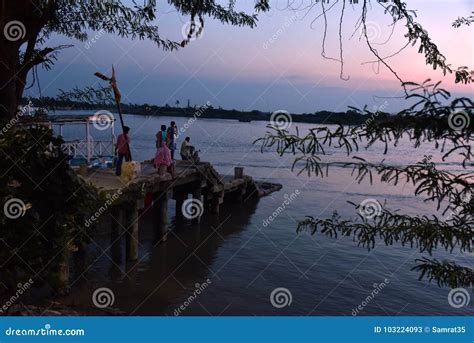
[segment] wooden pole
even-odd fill
[[[122,256],[121,244],[120,239],[122,231],[122,227],[127,227],[127,222],[125,221],[124,210],[122,206],[118,205],[113,207],[111,211],[111,217],[112,215],[111,222],[112,225],[111,230],[111,246],[110,248],[112,260],[118,264],[121,262]]]
[[[167,191],[163,192],[158,192],[154,193],[153,198],[153,213],[154,219],[155,233],[157,240],[165,241],[167,237],[168,225],[168,201],[169,195]]]
[[[96,72],[94,75],[102,79],[102,80],[109,81],[111,85],[113,91],[119,117],[122,129],[122,133],[125,134],[124,129],[125,126],[124,123],[121,107],[120,103],[121,101],[121,95],[117,85],[114,66],[112,64],[112,77],[110,77],[110,78],[99,72]],[[128,143],[128,141],[126,141],[128,151],[130,160],[132,160],[132,156],[130,147]]]
[[[134,261],[138,259],[138,241],[139,237],[138,234],[139,226],[138,217],[139,219],[138,212],[138,208],[136,200],[135,202],[131,203],[131,207],[128,212],[127,218],[126,247],[126,257],[128,261]]]
[[[180,191],[176,190],[173,195],[176,201],[175,217],[177,221],[181,221],[183,219],[183,215],[182,208],[184,202],[187,198],[188,194],[184,191]]]
[[[202,194],[202,186],[200,181],[193,189],[192,193],[193,199],[195,199],[201,203],[202,205],[202,198],[201,200]],[[197,225],[200,224],[202,212],[196,218],[192,219],[192,223],[193,225]]]
[[[87,161],[90,162],[92,157],[91,148],[90,129],[89,125],[89,121],[87,121],[86,124],[86,138],[87,156]]]

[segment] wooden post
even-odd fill
[[[87,156],[87,161],[90,162],[92,158],[91,138],[90,132],[89,121],[87,121],[86,124],[86,138]]]
[[[194,186],[192,194],[193,198],[194,199],[200,202],[201,206],[202,204],[202,185],[200,181],[198,184]],[[200,223],[202,212],[195,218],[191,220],[193,225],[197,225]]]
[[[188,195],[185,191],[177,191],[174,193],[174,197],[176,201],[175,217],[177,221],[181,221],[183,219],[183,215],[182,208],[184,201],[187,199]]]
[[[56,285],[55,285],[59,294],[64,294],[68,292],[69,286],[69,281],[70,269],[69,260],[70,256],[69,247],[69,242],[68,244],[64,249],[60,255],[60,259],[58,263],[57,270],[57,274]]]
[[[235,167],[234,170],[234,179],[242,179],[244,174],[244,168],[242,167]]]
[[[153,194],[153,211],[155,231],[158,240],[162,240],[165,241],[168,228],[168,192],[158,192]]]
[[[221,194],[219,193],[214,193],[212,198],[210,199],[209,206],[209,213],[214,214],[219,214],[220,207],[221,201]]]
[[[208,213],[210,208],[209,203],[210,205],[209,192],[207,188],[203,190],[202,198],[203,200],[203,207],[204,213]]]
[[[111,212],[111,237],[110,235],[111,243],[111,255],[113,262],[120,263],[122,258],[121,239],[120,240],[122,228],[127,228],[127,222],[125,221],[124,210],[121,206],[113,206]]]
[[[112,143],[111,150],[111,155],[114,155],[114,149],[116,144],[115,131],[115,122],[116,121],[112,120],[111,125],[111,139]]]
[[[126,257],[127,261],[134,261],[138,259],[138,231],[139,227],[138,218],[138,209],[137,202],[132,202],[130,206],[132,207],[128,210],[126,232]]]
[[[243,202],[244,196],[246,193],[246,188],[244,187],[240,188],[236,191],[236,199],[239,203]]]
[[[75,271],[76,275],[81,275],[87,271],[89,267],[89,265],[87,262],[87,244],[84,242],[80,242],[77,247],[77,249],[72,255],[72,260],[71,258],[72,266],[73,264],[72,269]]]

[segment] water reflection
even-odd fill
[[[230,236],[238,235],[250,225],[252,215],[256,212],[258,200],[253,199],[241,204],[222,205],[219,215],[204,214],[200,225],[191,225],[190,221],[181,220],[171,217],[170,230],[165,241],[157,238],[155,216],[151,210],[145,211],[142,215],[140,223],[140,259],[136,262],[125,262],[124,238],[120,238],[120,230],[111,218],[104,220],[102,231],[88,248],[86,253],[75,254],[72,281],[77,280],[73,285],[72,291],[65,301],[83,307],[92,306],[91,295],[97,287],[107,287],[113,291],[115,298],[113,307],[132,315],[172,315],[178,299],[185,295],[194,291],[196,285],[218,276],[213,273],[211,266],[219,253],[219,249]],[[171,206],[169,213],[175,209]]]

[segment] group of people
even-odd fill
[[[176,125],[174,121],[172,121],[167,129],[166,125],[161,125],[161,129],[156,135],[156,147],[157,149],[154,160],[154,165],[157,169],[160,174],[164,174],[165,171],[170,171],[173,175],[174,171],[173,168],[174,155],[176,148],[176,144],[175,142],[177,134],[177,130]]]
[[[172,120],[168,128],[164,125],[161,125],[160,131],[156,134],[156,148],[157,150],[153,162],[159,173],[163,174],[167,171],[174,175],[174,157],[176,149],[176,141],[178,132],[177,127],[175,122]],[[118,136],[115,151],[117,157],[116,164],[116,175],[120,177],[123,160],[131,161],[129,129],[126,125],[123,129],[123,133]],[[180,154],[182,160],[188,160],[198,162],[199,160],[196,149],[190,144],[190,137],[186,137],[181,144]]]

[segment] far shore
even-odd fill
[[[176,106],[174,107],[168,105],[162,106],[143,104],[139,105],[135,104],[121,104],[123,113],[135,115],[152,116],[165,116],[176,117],[217,119],[236,120],[244,122],[259,121],[264,121],[269,122],[273,119],[271,112],[264,112],[256,110],[250,111],[243,111],[232,109],[214,108],[210,103],[201,106],[183,107]],[[282,110],[276,112],[277,119],[290,115],[292,122],[324,124],[359,125],[364,124],[367,120],[369,116],[360,114],[353,110],[343,112],[321,111],[310,113],[294,114]],[[112,112],[116,111],[116,107],[110,104],[104,105],[91,105],[87,103],[66,103],[50,98],[46,100],[30,99],[35,107],[45,107],[54,111],[61,111],[88,110],[92,111],[107,110]],[[378,112],[375,121],[381,120],[390,115],[388,113]]]

